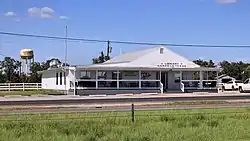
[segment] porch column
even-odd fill
[[[180,82],[182,82],[182,71],[180,71]]]
[[[75,67],[73,71],[74,73],[74,82],[73,80],[74,84],[74,95],[76,95],[76,90],[77,92],[76,86],[77,88],[76,83],[76,71]]]
[[[74,73],[74,95],[78,94],[77,93],[77,88],[76,81],[77,83],[76,74],[76,69],[75,67],[73,71]]]
[[[159,76],[160,77],[159,80],[160,85],[159,86],[161,94],[163,94],[163,87],[164,87],[161,81],[162,81],[161,78],[161,70],[158,72],[160,73]]]
[[[199,73],[200,79],[199,83],[200,82],[199,88],[203,88],[203,80],[202,82],[203,78],[203,71],[200,71]]]
[[[161,69],[159,72],[159,79],[161,82]]]
[[[96,70],[96,89],[98,89],[98,70]]]
[[[209,72],[209,71],[207,71],[207,74],[206,78],[207,76],[206,80],[210,80],[208,79],[209,77],[208,78],[209,74],[208,76]]]
[[[117,73],[117,89],[119,89],[119,76],[120,74],[118,69],[116,73]]]
[[[139,89],[141,89],[141,70],[139,70]]]

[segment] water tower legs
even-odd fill
[[[30,59],[26,58],[26,75],[28,75],[29,69],[28,71],[29,65],[29,60]]]
[[[24,59],[20,58],[21,65],[20,66],[20,73],[19,71],[20,75],[21,75],[23,71],[23,60]]]

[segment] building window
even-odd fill
[[[199,80],[200,78],[200,72],[193,72],[193,80]]]
[[[142,71],[141,74],[141,79],[144,80],[160,80],[160,75],[159,71]]]
[[[107,72],[103,71],[98,71],[98,79],[107,79]]]
[[[64,71],[64,85],[66,85],[66,73]]]
[[[174,74],[175,82],[176,83],[180,83],[180,73],[176,73]]]
[[[80,74],[80,79],[96,79],[96,72],[94,71],[81,71]]]
[[[62,85],[62,72],[60,72],[60,85]]]
[[[98,71],[98,79],[101,80],[116,80],[117,78],[117,71],[108,71],[104,70],[106,71]]]
[[[58,85],[58,73],[56,73],[56,85]]]
[[[138,80],[139,78],[139,71],[120,71],[119,79],[122,80]]]
[[[70,88],[74,87],[74,85],[73,81],[70,81]]]
[[[182,80],[193,80],[193,72],[189,71],[191,72],[186,71],[184,72],[182,72]]]

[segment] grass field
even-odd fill
[[[71,114],[49,114],[27,115],[21,115],[17,116],[13,115],[5,116],[0,116],[0,141],[178,141],[182,140],[187,141],[246,141],[250,140],[250,109],[246,108],[239,109],[214,109],[192,110],[178,110],[156,111],[135,111],[135,122],[131,123],[131,113],[126,112],[120,113],[113,112],[111,113],[93,113]]]
[[[63,92],[51,90],[28,90],[26,91],[0,91],[0,96],[16,95],[21,95],[26,96],[30,95],[45,94],[63,94]]]

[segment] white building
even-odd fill
[[[172,91],[183,92],[186,90],[207,90],[216,89],[216,84],[217,82],[216,77],[221,69],[219,68],[208,68],[202,67],[175,53],[164,47],[160,46],[123,54],[113,58],[105,63],[92,65],[61,68],[55,68],[48,70],[42,72],[42,89],[66,90],[69,94],[106,94],[129,93],[157,92],[161,92],[161,85],[162,83],[164,92]],[[208,80],[208,72],[214,74],[215,76],[213,80]]]

